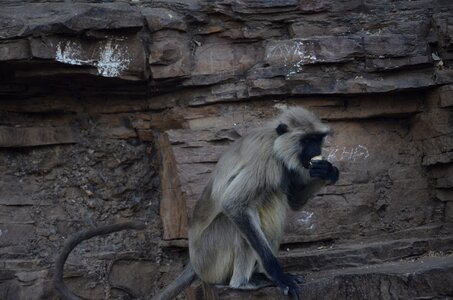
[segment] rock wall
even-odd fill
[[[265,122],[286,105],[305,105],[331,124],[336,134],[327,140],[324,156],[341,168],[342,176],[337,185],[327,188],[290,218],[282,249],[317,250],[327,246],[336,249],[364,242],[390,243],[409,238],[423,239],[423,246],[400,255],[375,257],[376,247],[360,248],[362,264],[426,255],[429,251],[451,254],[453,198],[453,3],[441,0],[393,1],[303,1],[293,0],[259,1],[17,1],[1,0],[0,5],[0,299],[59,299],[51,284],[53,261],[66,238],[78,230],[102,224],[137,219],[149,223],[144,232],[123,232],[83,242],[70,257],[65,271],[67,284],[81,296],[92,299],[137,299],[154,293],[178,274],[187,258],[186,245],[188,216],[216,161],[227,146],[249,130]],[[442,274],[425,266],[416,279],[425,282],[408,294],[399,279],[392,278],[386,265],[368,281],[351,271],[345,275],[353,281],[334,281],[338,288],[322,292],[327,296],[337,290],[340,299],[364,293],[348,285],[359,279],[370,290],[394,282],[390,297],[446,296],[453,290],[433,288],[431,275]],[[327,254],[299,254],[293,259],[283,256],[287,268],[300,272],[349,267],[350,254],[336,261]],[[314,300],[330,279],[307,285],[307,297]],[[447,262],[436,257],[431,267],[437,270]],[[444,286],[453,286],[450,276],[443,279]],[[196,298],[197,291],[188,290],[187,298]]]

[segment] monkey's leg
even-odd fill
[[[202,281],[208,282],[214,284],[228,284],[233,272],[234,260],[234,252],[235,242],[238,236],[238,232],[229,219],[223,215],[219,215],[203,232],[197,235],[192,233],[190,243],[190,259],[195,271]]]
[[[251,278],[250,279],[250,284],[254,286],[256,290],[257,289],[258,289],[271,286],[275,286],[275,283],[264,274],[262,273],[254,272],[256,273],[253,273]]]
[[[285,295],[291,295],[293,298],[298,299],[299,289],[296,282],[292,276],[284,273],[272,251],[266,238],[260,227],[258,214],[251,209],[244,209],[240,207],[232,207],[224,206],[225,212],[231,219],[240,231],[243,236],[248,242],[249,246],[253,247],[259,258],[261,264],[266,272],[274,281],[277,286],[282,290]]]
[[[256,262],[257,260],[256,255],[252,249],[248,244],[241,236],[238,231],[236,239],[234,253],[234,260],[233,273],[230,281],[229,286],[233,288],[246,289],[254,289],[255,287],[249,282],[255,268]]]
[[[262,288],[276,286],[274,282],[265,275],[264,273],[254,272],[251,277],[248,284],[245,286],[241,286],[237,289],[257,290]],[[296,275],[285,273],[289,276],[293,277],[295,281],[299,284],[301,284],[305,283],[305,278],[301,275]]]
[[[214,300],[218,300],[220,299],[219,296],[217,289],[215,285],[204,282],[202,282],[203,293],[204,295],[204,299]]]

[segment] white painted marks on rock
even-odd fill
[[[356,162],[355,161],[368,159],[371,156],[367,147],[362,145],[355,145],[357,146],[349,147],[335,147],[331,150],[330,151],[327,157],[328,161],[345,161],[343,160],[352,161]]]
[[[119,44],[117,39],[108,38],[108,39],[99,43],[95,47],[95,49],[90,49],[87,51],[83,51],[82,44],[78,41],[62,41],[58,43],[56,47],[55,60],[65,64],[78,65],[88,65],[96,67],[99,75],[105,77],[117,77],[129,67],[131,60],[130,56],[128,52],[127,46]],[[90,51],[92,57],[85,58]]]
[[[127,57],[127,48],[121,49],[118,44],[112,44],[112,40],[108,40],[105,45],[100,52],[100,58],[97,64],[98,70],[98,74],[105,77],[116,77],[120,75],[120,73],[127,69],[130,63],[130,58]]]
[[[298,222],[300,226],[304,226],[308,228],[309,229],[314,229],[315,227],[315,226],[312,219],[314,215],[314,212],[304,211],[300,211],[298,214],[297,224]]]
[[[82,48],[80,42],[69,41],[65,43],[62,42],[58,43],[57,47],[56,48],[56,60],[63,63],[74,65],[83,65],[93,63],[90,61],[83,60],[81,59],[82,55]]]
[[[291,43],[285,42],[274,46],[269,48],[266,54],[266,60],[271,61],[276,59],[281,61],[284,67],[288,69],[288,73],[286,74],[286,78],[289,79],[294,75],[302,71],[303,66],[309,64],[313,64],[319,61],[316,54],[313,50],[314,46],[313,42],[307,41],[291,41]]]

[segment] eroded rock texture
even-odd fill
[[[67,284],[80,296],[92,299],[144,299],[176,277],[188,257],[185,249],[189,214],[221,153],[235,140],[277,113],[285,105],[305,105],[331,124],[336,134],[328,138],[324,156],[341,168],[342,176],[337,185],[328,187],[289,220],[280,257],[286,270],[308,275],[302,290],[306,299],[403,299],[452,297],[453,196],[453,2],[438,0],[397,1],[333,1],[329,0],[223,1],[19,1],[1,0],[0,9],[0,299],[59,299],[51,284],[53,261],[66,238],[78,230],[102,224],[136,219],[149,222],[144,232],[123,232],[82,243],[70,257],[65,271]],[[284,299],[278,290],[271,287],[251,293],[219,289],[221,299]],[[182,296],[192,300],[201,297],[197,283]]]

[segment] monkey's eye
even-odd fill
[[[282,123],[281,124],[280,123],[276,129],[276,131],[278,135],[282,135],[288,131],[288,126],[286,124]]]

